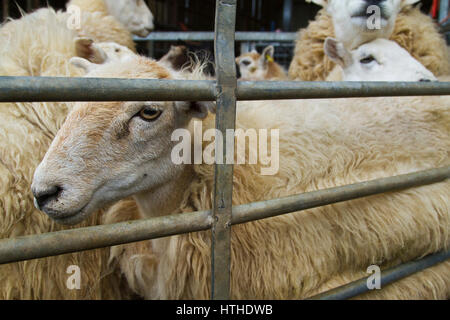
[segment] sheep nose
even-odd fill
[[[421,82],[431,82],[431,79],[421,78],[423,79],[418,80]]]
[[[35,198],[35,204],[38,209],[41,210],[52,200],[57,200],[63,189],[61,187],[57,186],[52,186],[43,190],[33,190],[33,194]]]

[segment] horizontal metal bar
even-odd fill
[[[141,101],[154,100],[175,101],[182,100],[211,101],[216,100],[217,92],[217,85],[215,81],[203,81],[139,79],[78,78],[46,77],[0,77],[0,102],[83,101]],[[289,81],[285,82],[265,81],[247,82],[238,82],[237,95],[238,100],[302,99],[358,97],[425,95],[450,95],[450,82],[311,82]]]
[[[146,38],[136,37],[133,39],[138,42],[149,41],[214,41],[214,32],[152,32]],[[244,42],[254,42],[258,41],[277,42],[288,42],[295,41],[297,37],[297,33],[293,32],[235,32],[235,41]]]
[[[191,81],[143,79],[119,79],[97,78],[77,78],[55,77],[0,77],[0,102],[31,102],[82,101],[145,101],[149,100],[158,101],[176,101],[180,100],[203,101],[211,101],[216,99],[216,85],[214,81]]]
[[[380,283],[381,287],[381,291],[387,285],[394,282],[438,264],[450,259],[450,250],[448,250],[427,256],[419,260],[408,262],[386,270],[382,270]],[[369,276],[331,290],[309,298],[311,300],[342,300],[349,299],[370,291],[367,285],[367,281],[370,276]]]
[[[292,212],[304,210],[322,206],[378,194],[389,192],[397,191],[405,189],[439,182],[450,178],[450,166],[417,172],[363,182],[337,187],[290,196],[282,198],[252,203],[234,207],[232,223],[238,224],[271,217]]]
[[[0,264],[33,259],[111,246],[145,240],[198,231],[206,230],[210,228],[212,224],[212,218],[209,211],[197,212],[166,216],[150,219],[138,220],[119,223],[115,224],[94,226],[41,234],[8,239],[0,241]]]
[[[168,216],[146,220],[141,220],[108,225],[96,226],[2,240],[0,242],[0,264],[8,263],[98,248],[197,231],[206,230],[212,226],[210,211],[197,212]],[[236,206],[233,207],[232,223],[233,225],[283,214],[372,195],[440,182],[450,178],[450,166],[385,178],[301,194],[284,198],[264,201]]]
[[[345,82],[341,81],[337,82],[320,82],[312,81],[308,82],[292,81],[281,82],[269,81],[258,81],[248,82],[244,81],[239,83],[237,94],[239,100],[259,100],[282,99],[315,99],[355,97],[375,97],[379,96],[383,97],[392,96],[416,96],[439,95],[450,95],[450,82]]]

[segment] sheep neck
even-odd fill
[[[138,206],[139,212],[141,218],[148,218],[164,216],[177,212],[184,195],[186,191],[189,187],[194,177],[194,172],[192,166],[184,164],[175,177],[170,180],[170,181],[152,189],[134,195],[134,198]]]

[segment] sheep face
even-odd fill
[[[392,33],[397,15],[402,7],[418,2],[418,0],[311,0],[315,3],[326,7],[328,12],[332,16],[336,38],[344,43],[345,47],[352,49],[356,48],[361,44],[379,38],[389,38]]]
[[[343,68],[343,81],[435,81],[436,77],[419,62],[410,55],[408,51],[399,46],[396,42],[384,39],[378,39],[363,45],[352,51],[347,50],[343,44],[332,38],[327,38],[325,42],[325,52],[328,57]]]
[[[262,54],[260,54],[254,50],[248,53],[243,54],[235,59],[238,66],[241,74],[240,80],[264,80],[266,77],[268,72],[269,62],[272,61],[273,63],[274,47],[272,46],[268,46],[263,50]]]
[[[136,54],[128,48],[124,46],[118,44],[114,42],[102,42],[97,44],[96,44],[100,50],[104,52],[107,58],[107,61],[112,61],[123,60],[130,56],[134,56]]]
[[[144,0],[105,0],[109,13],[114,16],[132,33],[138,36],[144,37],[148,35],[154,28],[153,15],[147,6]]]
[[[74,42],[75,45],[76,57],[72,58],[71,63],[76,66],[84,69],[88,72],[92,69],[103,63],[125,60],[129,57],[133,57],[137,55],[126,47],[113,42],[101,42],[97,43],[89,38],[76,38]]]
[[[164,102],[148,101],[138,102],[77,103],[67,119],[35,173],[31,190],[35,196],[35,205],[60,224],[72,224],[79,223],[97,209],[107,204],[131,195],[157,188],[177,179],[177,174],[183,170],[183,166],[174,164],[171,159],[171,152],[176,142],[171,141],[171,135],[176,128],[186,127],[193,117],[202,118],[207,115],[209,104],[197,102]],[[137,56],[126,62],[108,63],[100,66],[89,73],[88,77],[108,77],[170,79],[174,77],[174,73],[162,67],[155,61]]]

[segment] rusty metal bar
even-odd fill
[[[216,139],[216,158],[213,209],[212,214],[213,218],[211,250],[211,298],[218,300],[229,300],[230,294],[231,236],[232,199],[233,181],[233,165],[226,163],[227,149],[234,150],[234,146],[220,145]],[[236,90],[237,84],[234,45],[236,10],[236,0],[217,0],[216,5],[215,34],[215,46],[216,68],[218,95],[217,99],[216,128],[226,137],[228,129],[235,129],[236,113]],[[222,148],[222,158],[217,158],[218,152]]]
[[[166,80],[146,79],[122,79],[88,78],[34,77],[0,77],[0,102],[83,101],[135,101],[158,100],[172,101],[183,100],[212,101],[217,98],[217,81]],[[392,83],[384,82],[300,82],[296,81],[284,82],[259,81],[257,82],[238,82],[236,95],[238,100],[296,99],[360,97],[401,96],[450,95],[450,82],[396,82]],[[230,66],[234,67],[234,62]]]
[[[450,250],[446,250],[435,254],[430,255],[418,260],[405,263],[388,269],[381,272],[381,290],[387,285],[428,268],[450,259]],[[368,277],[366,277],[350,283],[309,298],[309,300],[340,300],[349,299],[365,293],[369,292],[370,290],[367,284]]]
[[[39,258],[61,254],[104,247],[198,231],[208,230],[212,225],[211,211],[206,211],[197,212],[168,216],[145,220],[140,220],[109,225],[103,225],[29,236],[0,240],[0,264]],[[440,182],[450,178],[450,166],[433,169],[338,187],[305,193],[288,197],[240,205],[233,207],[232,225],[243,223],[321,206],[378,194],[386,192],[390,192]]]

